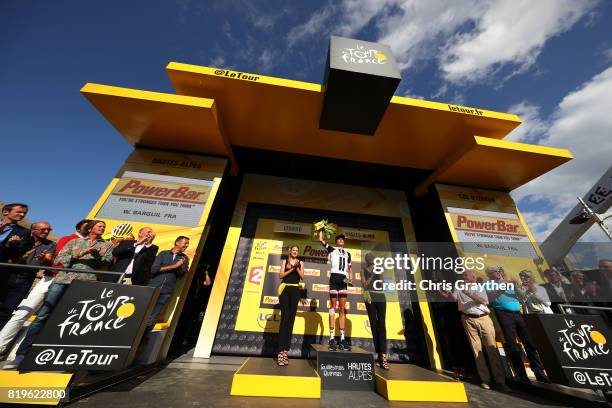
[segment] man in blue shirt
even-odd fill
[[[525,323],[521,315],[521,304],[517,297],[516,290],[494,290],[486,292],[489,298],[489,306],[493,308],[505,338],[505,349],[517,376],[522,381],[529,382],[529,380],[522,359],[520,347],[516,342],[517,336],[523,345],[530,363],[530,366],[535,375],[537,380],[543,382],[550,382],[547,377],[544,371],[543,365],[536,348],[529,334]],[[491,266],[486,268],[486,272],[489,279],[496,282],[509,282],[505,280],[505,270],[500,266]],[[513,282],[516,286],[517,282]]]
[[[185,236],[178,236],[174,243],[174,247],[170,250],[161,251],[157,256],[152,266],[151,271],[152,277],[147,286],[156,287],[160,289],[160,294],[150,316],[147,326],[147,333],[152,329],[156,321],[163,309],[170,299],[175,289],[177,279],[181,277],[188,271],[189,265],[189,260],[188,256],[184,254],[189,245],[189,238]]]
[[[24,219],[28,211],[28,206],[24,204],[15,203],[5,205],[2,209],[2,220],[0,226],[0,262],[5,263],[22,263],[22,258],[26,251],[31,248],[33,243],[30,237],[30,231],[17,223]],[[12,287],[9,283],[9,279],[15,275],[15,268],[5,267],[0,269],[0,328],[8,321],[13,310],[14,306],[8,298]]]

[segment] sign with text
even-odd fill
[[[528,236],[516,214],[461,208],[448,207],[447,210],[458,239],[465,252],[477,252],[502,256],[529,258],[534,258],[538,257]]]
[[[543,283],[544,277],[538,272],[548,267],[540,258],[537,245],[532,239],[528,227],[520,215],[512,197],[506,192],[475,188],[440,184],[436,184],[436,190],[445,213],[445,217],[459,256],[476,259],[482,256],[484,263],[473,268],[479,279],[488,279],[486,267],[500,267],[504,269],[506,279],[520,281],[519,272],[523,270],[533,271],[536,283]]]
[[[324,81],[325,89],[324,101],[320,119],[320,128],[324,129],[368,135],[373,135],[379,124],[401,79],[400,70],[393,56],[389,46],[382,44],[335,36],[331,36]]]
[[[368,391],[373,390],[375,385],[374,368],[374,362],[372,354],[360,348],[355,348],[351,351],[329,351],[325,345],[314,344],[312,346],[316,353],[317,371],[321,379],[321,385],[322,389],[346,390],[359,390]]]
[[[197,226],[210,193],[212,181],[193,179],[164,175],[126,171],[119,180],[97,214],[96,218],[109,219],[118,219],[136,222],[182,226]]]
[[[70,371],[85,370],[102,371],[119,370],[130,364],[136,351],[148,319],[159,292],[157,288],[101,282],[75,280],[67,289],[44,327],[38,336],[20,368],[21,371]]]
[[[610,345],[611,335],[605,322],[600,316],[574,315],[532,314],[523,316],[532,335],[548,374],[552,381],[572,387],[607,390],[612,389],[612,357]]]

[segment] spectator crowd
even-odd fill
[[[8,369],[18,368],[39,333],[70,284],[75,280],[98,280],[104,271],[115,272],[123,284],[140,285],[158,288],[160,293],[146,326],[146,335],[150,332],[172,295],[178,279],[188,271],[190,259],[185,253],[189,245],[189,237],[177,236],[172,249],[160,251],[154,243],[155,231],[149,227],[142,227],[134,238],[129,223],[116,227],[127,231],[113,232],[111,240],[104,239],[106,225],[104,221],[84,219],[76,223],[74,232],[55,241],[48,239],[53,227],[47,222],[34,222],[29,230],[19,224],[28,213],[28,206],[19,202],[2,206],[2,222],[0,226],[0,287],[0,359],[6,358],[21,329],[32,315],[36,314],[17,350],[15,359],[3,368]],[[554,268],[543,271],[547,283],[537,284],[533,271],[525,270],[518,273],[520,281],[509,279],[501,266],[488,266],[485,271],[487,280],[514,283],[513,289],[496,291],[470,290],[439,291],[436,295],[456,303],[461,322],[473,354],[482,387],[489,390],[491,382],[502,389],[507,389],[497,347],[497,339],[503,334],[504,348],[516,376],[521,381],[529,381],[523,360],[525,355],[537,381],[548,382],[542,362],[522,316],[526,313],[561,313],[561,304],[571,304],[575,312],[599,314],[607,320],[606,310],[594,308],[590,306],[612,306],[612,260],[601,259],[595,275],[575,270],[566,275]],[[452,350],[452,328],[446,327],[441,341]],[[480,280],[473,271],[467,270],[462,278],[469,283]],[[447,311],[439,316],[441,322],[449,322]],[[210,285],[210,279],[206,272],[204,285]]]
[[[537,284],[533,271],[523,270],[518,273],[520,281],[508,278],[502,266],[490,266],[485,269],[486,278],[478,278],[473,271],[467,269],[462,278],[467,282],[472,283],[486,280],[501,283],[512,283],[507,290],[469,290],[439,291],[439,296],[456,303],[467,341],[471,349],[482,388],[489,389],[493,380],[495,387],[502,390],[509,390],[505,383],[506,376],[500,363],[497,342],[498,338],[503,341],[505,353],[518,381],[530,382],[524,363],[525,356],[537,381],[549,382],[542,362],[533,339],[523,318],[525,314],[577,313],[599,315],[609,324],[608,313],[612,304],[612,260],[600,259],[594,275],[574,270],[566,276],[555,268],[544,270],[547,283]],[[572,311],[563,311],[561,305],[566,305]],[[444,333],[453,333],[447,326]],[[451,344],[449,340],[444,343]]]
[[[4,369],[18,368],[39,333],[70,284],[75,280],[96,280],[103,276],[103,271],[115,272],[123,284],[141,285],[159,288],[160,293],[147,324],[146,333],[150,332],[171,297],[178,279],[188,271],[190,261],[185,252],[189,245],[189,237],[177,236],[172,249],[158,252],[159,248],[154,244],[155,232],[151,227],[140,228],[136,237],[132,236],[130,224],[120,225],[127,230],[116,234],[109,240],[104,239],[106,225],[104,221],[84,219],[78,222],[73,233],[54,242],[48,238],[52,230],[50,223],[41,221],[32,223],[30,230],[18,224],[28,215],[28,205],[20,203],[13,203],[2,206],[2,222],[0,226],[0,263],[4,264],[0,269],[0,359],[5,359],[23,326],[32,315],[36,315],[19,346],[14,360],[5,365]]]

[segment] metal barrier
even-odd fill
[[[40,270],[59,271],[79,273],[85,273],[99,275],[113,275],[118,276],[117,283],[121,283],[125,274],[124,272],[104,271],[100,271],[89,269],[80,269],[68,268],[45,266],[37,266],[21,264],[5,263],[0,263],[0,269],[4,268],[27,269],[39,271]]]
[[[563,315],[564,314],[573,314],[573,311],[570,309],[583,309],[600,310],[606,312],[612,312],[612,308],[610,307],[592,306],[582,305],[560,304],[558,305]],[[566,310],[567,307],[567,312]]]

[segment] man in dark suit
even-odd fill
[[[559,272],[553,269],[546,269],[544,274],[548,282],[542,285],[546,291],[551,302],[551,308],[556,313],[562,313],[558,305],[561,304],[566,304],[570,301],[569,297],[571,292],[571,285],[562,282]]]
[[[30,230],[17,224],[24,219],[28,211],[28,206],[20,203],[5,204],[2,209],[2,223],[0,226],[0,262],[5,263],[22,263],[22,256],[34,245],[30,235]],[[12,307],[8,308],[4,303],[10,291],[9,278],[15,273],[14,268],[6,267],[0,267],[0,326],[3,326],[10,316],[12,312]]]
[[[16,203],[4,205],[2,209],[2,223],[0,226],[0,262],[17,262],[27,250],[27,245],[31,244],[30,239],[30,231],[26,228],[22,227],[17,223],[24,219],[28,211],[28,206],[24,204]]]
[[[124,283],[145,286],[149,281],[152,266],[158,251],[158,247],[152,243],[155,237],[155,233],[150,227],[144,227],[140,229],[137,240],[131,239],[123,240],[113,251],[113,255],[116,260],[111,270],[125,273],[124,279]]]

